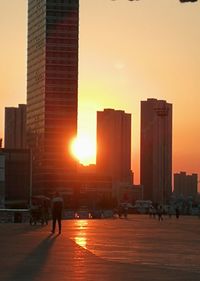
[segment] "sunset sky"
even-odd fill
[[[79,73],[79,134],[87,136],[95,143],[96,133],[96,111],[106,108],[122,109],[132,114],[132,168],[135,174],[135,183],[139,183],[139,153],[140,131],[140,101],[149,98],[164,99],[173,104],[173,172],[182,171],[200,173],[200,112],[200,2],[182,4],[177,0],[143,0],[137,1],[119,0],[115,1],[107,0],[80,0]],[[1,36],[0,53],[0,136],[3,136],[4,118],[4,107],[9,106],[16,106],[20,103],[26,103],[26,90],[27,4],[27,0],[0,0],[0,32]]]

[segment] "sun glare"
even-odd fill
[[[96,144],[87,136],[78,136],[77,138],[73,140],[71,147],[71,149],[73,156],[77,158],[81,164],[86,165],[88,165],[95,162],[96,152]]]

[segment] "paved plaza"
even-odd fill
[[[161,281],[172,280],[181,281],[200,280],[200,220],[196,217],[180,217],[180,220],[166,218],[165,220],[160,222],[147,216],[139,215],[133,215],[126,219],[75,220],[67,220],[63,221],[63,229],[61,235],[50,235],[50,225],[46,226],[31,226],[27,224],[0,224],[0,281],[63,281],[67,280],[82,281],[108,281],[128,280],[137,281]]]

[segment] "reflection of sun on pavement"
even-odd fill
[[[85,249],[87,249],[87,246],[86,248],[87,244],[87,241],[85,236],[80,237],[82,236],[77,236],[76,238],[75,236],[75,241],[77,244]],[[80,235],[85,235],[85,233],[83,233]]]
[[[76,226],[80,229],[84,229],[86,226],[87,228],[88,222],[87,220],[77,220],[76,222]]]
[[[87,249],[87,241],[86,232],[84,231],[88,224],[88,222],[83,220],[78,220],[76,221],[77,231],[78,231],[75,237],[74,238],[74,239],[77,244],[85,249]]]

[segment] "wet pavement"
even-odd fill
[[[126,219],[78,220],[69,220],[63,221],[62,235],[50,235],[50,226],[30,226],[26,224],[0,224],[0,281],[62,281],[66,280],[83,281],[97,280],[108,281],[120,280],[145,281],[164,280],[191,281],[200,280],[200,220],[196,217],[181,217],[178,221],[174,218],[165,220],[160,222],[147,216],[138,215],[134,215]]]

